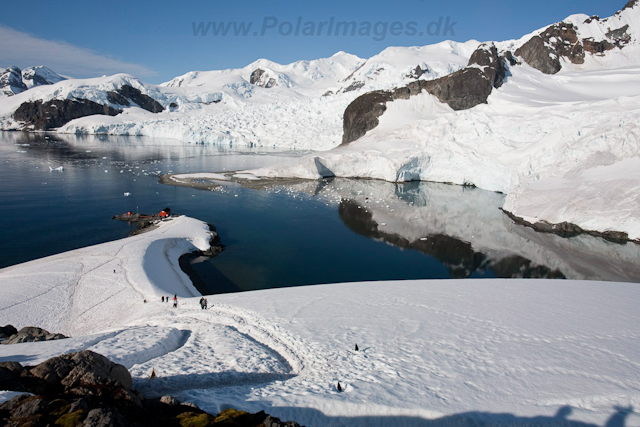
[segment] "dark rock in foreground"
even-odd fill
[[[25,102],[20,105],[13,115],[14,120],[23,123],[25,127],[35,130],[48,130],[54,128],[60,127],[72,120],[82,117],[99,114],[114,116],[122,112],[107,105],[103,105],[86,99],[67,99],[61,100],[55,99],[50,101],[44,102],[40,100],[33,102]]]
[[[7,390],[30,392],[35,395],[19,395],[0,405],[0,425],[42,427],[55,425],[92,427],[105,426],[190,426],[289,427],[300,427],[296,422],[283,422],[262,412],[251,414],[233,409],[224,410],[216,416],[209,414],[190,403],[182,403],[169,395],[156,399],[145,399],[141,393],[132,390],[132,379],[127,369],[123,366],[112,362],[102,355],[89,351],[85,351],[52,358],[34,367],[24,367],[16,362],[0,362],[0,387]]]
[[[55,333],[51,333],[43,329],[36,327],[25,327],[18,331],[17,331],[7,338],[2,344],[15,344],[29,342],[34,342],[54,340],[68,338],[68,337],[62,334]],[[15,330],[10,324],[3,329],[12,328]]]
[[[18,333],[17,329],[12,325],[7,325],[5,326],[0,326],[0,338],[3,339],[9,338],[9,337]]]

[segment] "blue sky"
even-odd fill
[[[340,50],[367,58],[390,46],[410,46],[431,44],[447,39],[462,41],[473,39],[484,41],[517,38],[536,29],[560,20],[573,13],[608,16],[625,6],[626,0],[539,0],[535,1],[475,0],[434,1],[430,0],[286,1],[282,0],[190,1],[175,2],[162,0],[129,2],[63,1],[58,2],[33,0],[27,3],[13,1],[3,4],[0,20],[0,66],[46,65],[63,74],[79,77],[128,72],[153,83],[159,83],[189,71],[242,67],[262,57],[283,63],[330,56]],[[314,25],[316,33],[321,22],[355,21],[364,35],[327,34],[328,24],[323,27],[321,35],[309,36],[286,34],[300,17],[302,24]],[[210,30],[206,36],[193,34],[193,24],[202,22],[252,22],[252,27],[246,36],[213,36]],[[372,27],[368,36],[363,22],[370,22],[373,28],[378,22],[388,23],[377,27],[377,37]],[[442,34],[447,18],[454,24],[446,36]],[[443,23],[438,34],[436,25],[428,26],[442,17]],[[274,28],[265,28],[265,36],[260,36],[265,19]],[[396,36],[391,34],[391,26],[395,21],[401,24],[395,27]]]

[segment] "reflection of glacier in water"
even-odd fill
[[[456,278],[468,277],[475,271],[489,269],[498,277],[593,279],[616,281],[640,281],[640,245],[633,243],[616,243],[588,235],[566,237],[536,232],[529,228],[514,223],[500,210],[505,195],[473,188],[425,182],[394,183],[372,180],[333,179],[316,182],[304,182],[290,186],[291,190],[310,194],[338,204],[340,218],[353,232],[403,248],[415,250],[433,256],[442,262]]]

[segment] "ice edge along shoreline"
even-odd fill
[[[237,184],[250,189],[262,189],[270,185],[285,185],[289,183],[295,183],[309,181],[319,181],[319,179],[291,178],[272,178],[251,180],[238,178],[234,176],[238,171],[220,173],[228,178],[228,180],[217,180],[198,177],[189,178],[188,175],[198,176],[198,173],[188,174],[164,174],[159,176],[159,182],[162,184],[210,191],[218,187],[233,184]],[[612,230],[601,231],[584,229],[576,224],[570,222],[552,223],[543,220],[536,222],[530,222],[501,207],[500,210],[510,218],[514,223],[528,227],[537,232],[554,234],[563,237],[570,237],[585,234],[606,239],[614,243],[622,244],[628,242],[640,244],[640,239],[631,239],[627,232]],[[468,186],[449,182],[427,181],[420,180],[419,182],[431,182],[451,185]],[[368,180],[373,178],[348,178],[352,179],[363,179]],[[177,175],[182,177],[178,180],[173,177]],[[185,271],[186,275],[192,276]]]

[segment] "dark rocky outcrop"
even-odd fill
[[[541,33],[531,38],[515,51],[515,55],[520,56],[526,63],[544,73],[553,74],[559,72],[562,67],[561,59],[563,58],[575,64],[584,64],[585,53],[600,54],[615,48],[623,48],[631,41],[631,37],[628,33],[629,25],[618,28],[610,29],[605,35],[606,39],[598,40],[591,38],[579,39],[577,29],[572,23],[561,22],[550,26]],[[607,22],[608,18],[602,20],[597,16],[592,16],[584,21],[585,24],[590,24],[596,21],[603,23]],[[626,9],[638,6],[638,0],[630,0],[618,14]]]
[[[575,224],[567,222],[555,223],[550,223],[545,221],[541,221],[533,223],[529,222],[522,218],[515,215],[509,211],[503,210],[504,213],[512,219],[515,223],[529,227],[538,232],[557,234],[562,237],[573,237],[584,233],[598,237],[601,237],[612,242],[621,243],[631,240],[627,232],[611,231],[586,230]]]
[[[54,340],[63,339],[67,338],[66,336],[61,334],[55,333],[50,333],[43,329],[36,327],[25,327],[0,343],[5,345],[22,343],[29,342],[34,342]]]
[[[559,57],[565,57],[575,64],[580,64],[584,63],[584,49],[581,42],[578,39],[576,28],[573,24],[561,22],[549,27],[539,35],[534,36],[522,46],[515,51],[516,55],[522,57],[525,62],[531,66],[546,74],[556,74],[562,67]]]
[[[124,102],[113,102],[122,105],[129,105],[128,100],[132,101],[141,108],[153,113],[158,113],[163,111],[164,107],[157,101],[151,97],[143,93],[139,90],[129,85],[124,84],[117,90],[117,94],[121,97],[116,97],[116,92],[109,92],[109,95],[115,99],[123,100],[121,99],[124,98]]]
[[[419,79],[421,76],[429,71],[429,70],[428,66],[427,68],[423,70],[420,66],[421,65],[417,65],[416,67],[407,74],[404,76],[407,78],[415,79]]]
[[[623,11],[627,9],[632,8],[640,4],[640,0],[629,0],[629,2],[620,10]],[[620,13],[619,11],[618,13]]]
[[[99,114],[114,116],[122,112],[107,105],[103,105],[86,99],[67,99],[61,100],[55,99],[50,101],[44,102],[40,100],[33,102],[25,102],[20,105],[13,115],[14,120],[23,123],[27,128],[31,128],[35,130],[47,130],[62,126],[72,120],[82,117]]]
[[[365,83],[360,81],[355,81],[341,91],[344,93],[345,93],[357,90],[363,87],[364,87]]]
[[[376,91],[367,93],[357,98],[346,108],[343,118],[343,139],[342,144],[347,144],[360,138],[368,131],[376,127],[379,122],[378,118],[386,111],[386,103],[398,99],[407,99],[424,91],[437,97],[440,102],[446,103],[455,110],[464,110],[486,102],[493,89],[501,86],[506,75],[504,59],[499,56],[494,44],[481,44],[472,55],[466,68],[434,80],[419,80],[412,82],[405,86],[389,91]]]
[[[251,73],[250,79],[250,83],[264,88],[270,88],[276,86],[277,83],[275,79],[270,77],[265,70],[258,68]]]
[[[343,137],[342,144],[347,144],[360,138],[368,131],[376,127],[379,123],[378,118],[387,110],[386,103],[392,101],[391,92],[387,91],[373,91],[360,96],[350,103],[343,114]]]
[[[13,335],[17,334],[17,329],[12,325],[7,325],[5,326],[0,326],[0,339],[4,339],[8,338]]]
[[[107,99],[109,103],[120,105],[127,106],[131,105],[128,99],[119,93],[114,91],[110,91],[108,92],[107,93]]]
[[[3,93],[7,96],[11,96],[24,91],[28,89],[22,80],[22,72],[18,67],[12,66],[5,69],[0,76],[0,92]]]
[[[24,367],[16,362],[0,362],[0,381],[4,389],[16,391],[26,391],[35,395],[21,394],[0,405],[0,425],[42,427],[55,425],[92,427],[165,426],[225,426],[252,427],[264,426],[275,427],[300,427],[296,422],[283,422],[262,412],[253,414],[233,409],[227,409],[214,416],[189,403],[182,403],[170,396],[146,400],[142,394],[132,390],[131,376],[124,366],[113,363],[104,356],[88,351],[51,358],[35,367]]]

